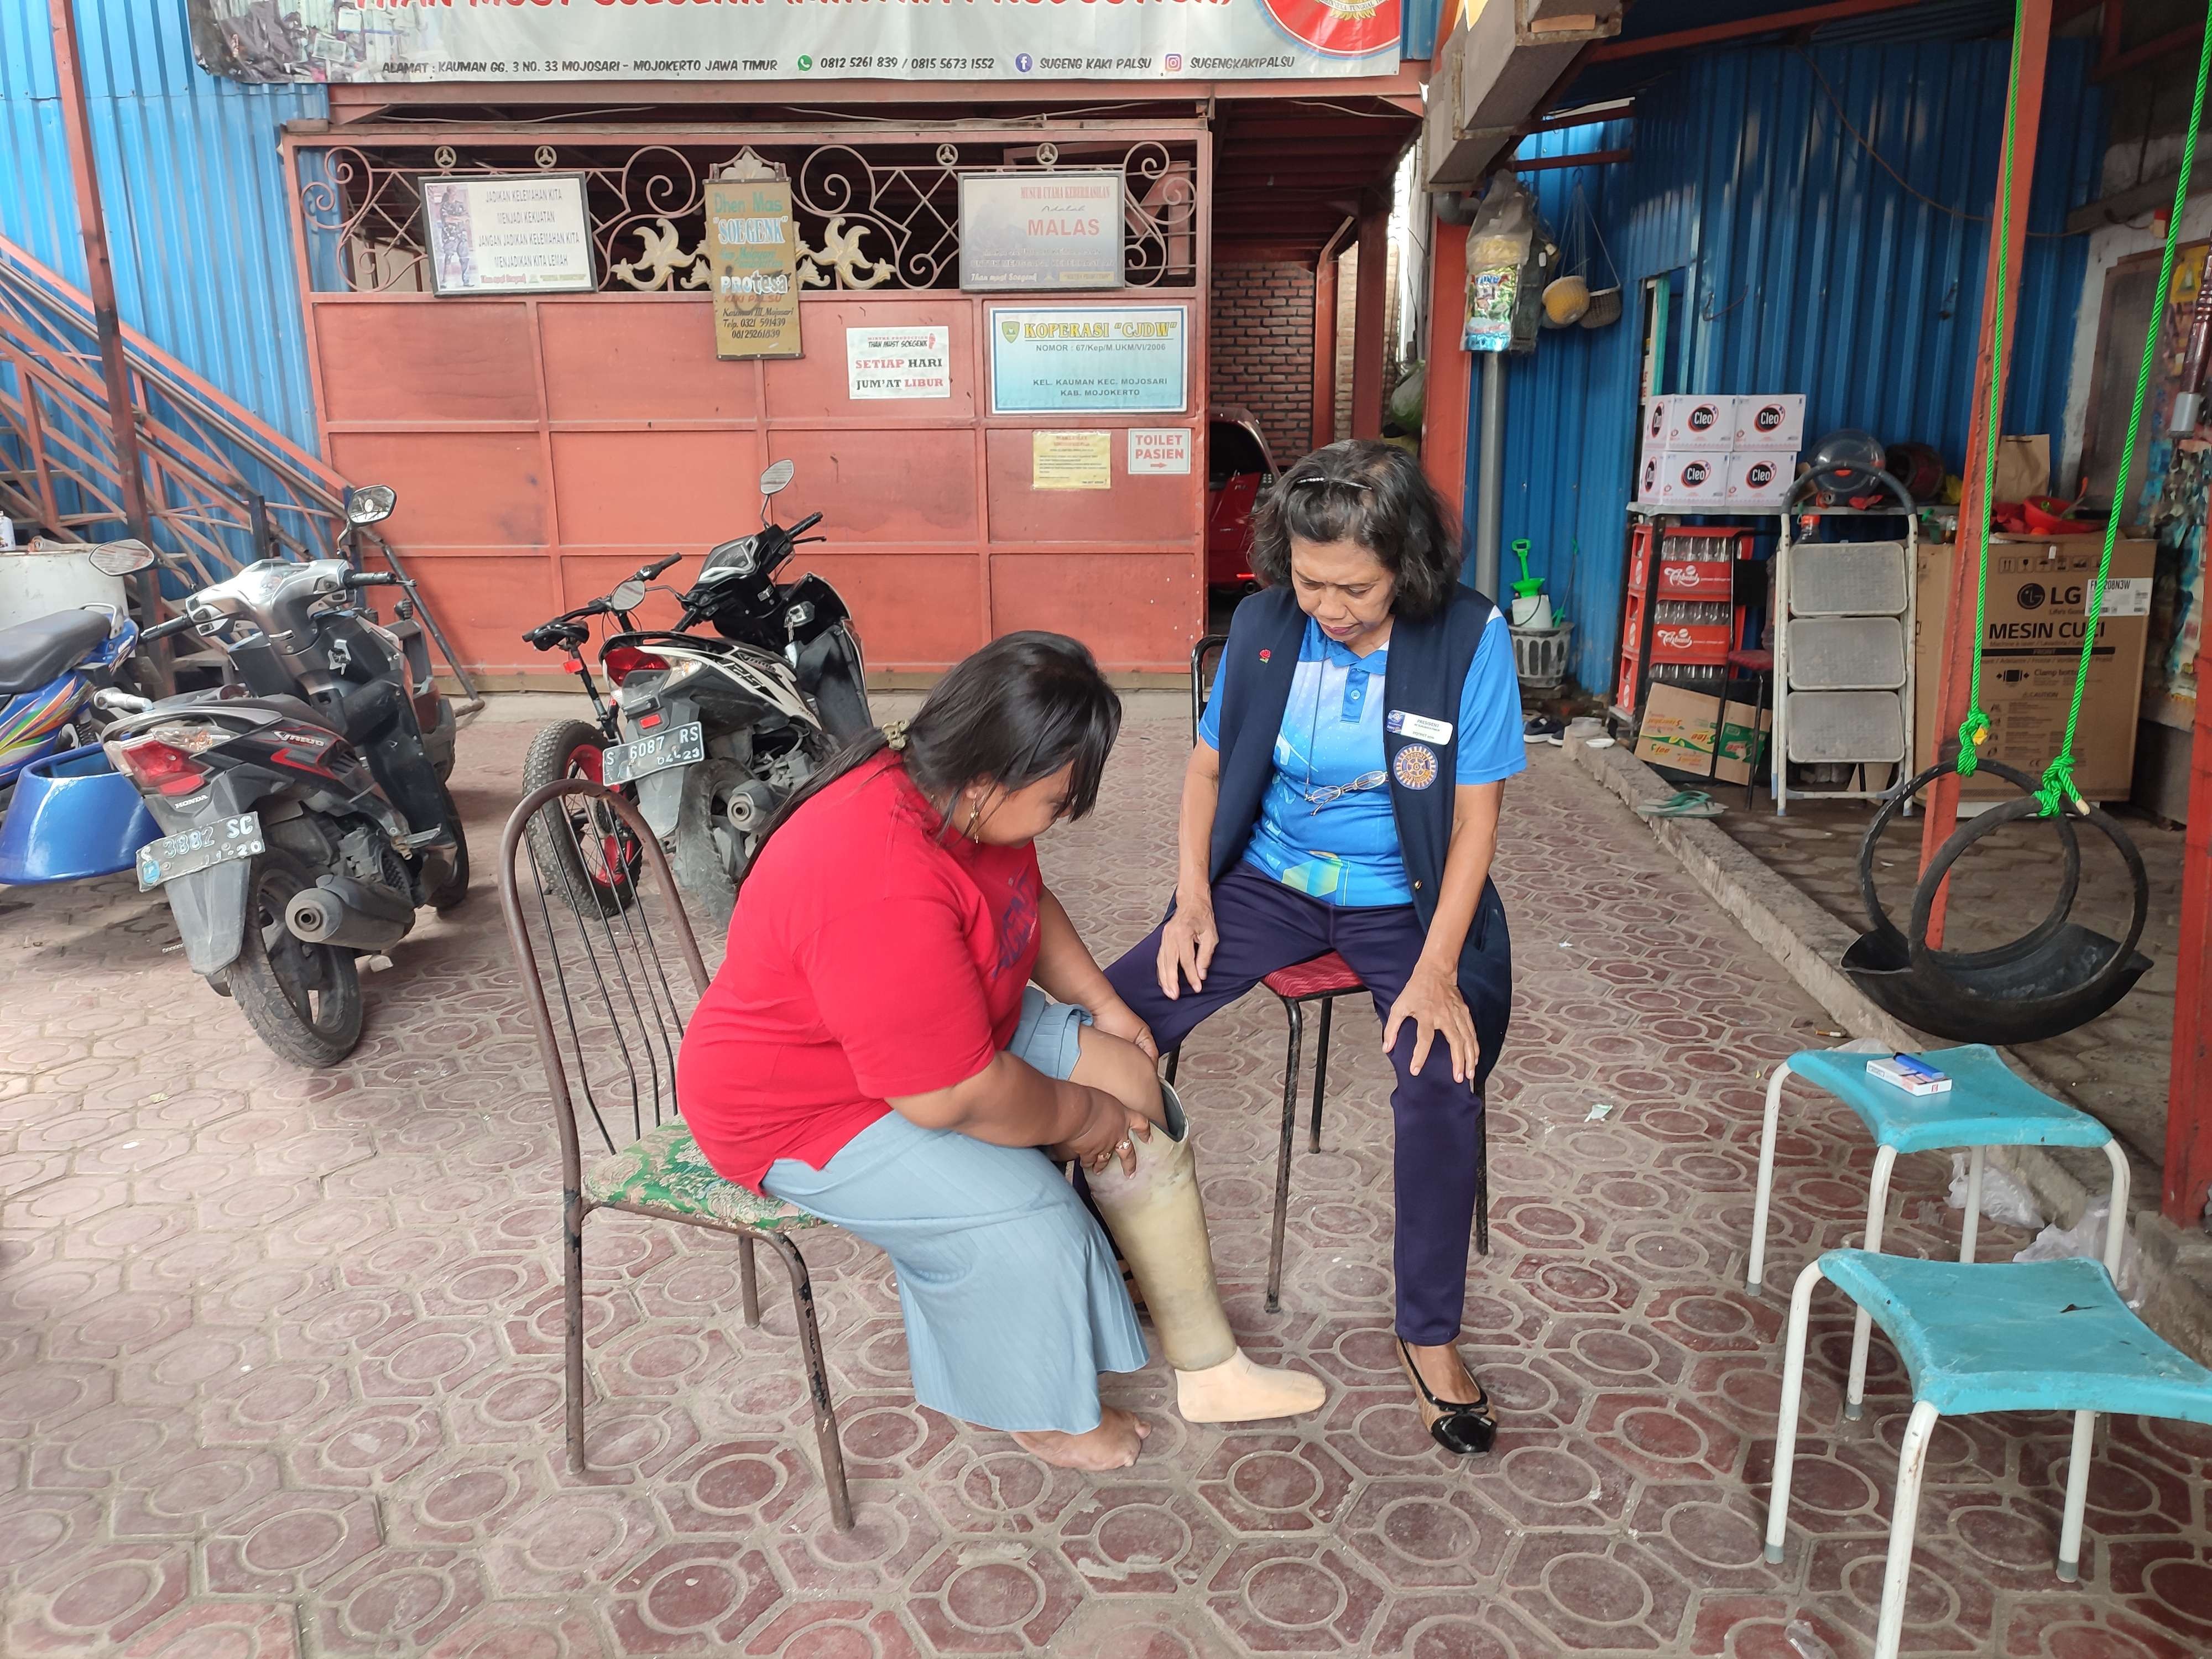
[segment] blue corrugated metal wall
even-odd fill
[[[1693,60],[1639,97],[1634,120],[1546,134],[1523,146],[1524,157],[1632,147],[1624,163],[1528,174],[1554,234],[1567,241],[1573,195],[1579,185],[1626,290],[1621,322],[1601,331],[1546,331],[1534,356],[1509,360],[1504,535],[1533,541],[1532,562],[1576,626],[1574,673],[1588,687],[1608,685],[1622,596],[1625,509],[1632,491],[1644,278],[1680,273],[1674,320],[1682,392],[1807,393],[1807,439],[1845,425],[1932,444],[1958,467],[1966,442],[1988,227],[1914,198],[1845,131],[1820,82],[1825,76],[1857,131],[1922,196],[1969,214],[1987,215],[1996,188],[2010,45],[1999,41],[1726,52]],[[2100,103],[2087,81],[2090,42],[2052,42],[2020,300],[2005,429],[2057,434],[2087,249],[2085,238],[2042,237],[2094,193],[2103,149]],[[1470,431],[1469,501],[1475,500],[1477,439]],[[1604,277],[1593,248],[1593,287]]]
[[[245,86],[208,75],[192,59],[182,0],[77,0],[78,21],[120,311],[123,319],[304,447],[319,450],[278,139],[283,122],[327,115],[322,88]],[[0,233],[82,289],[85,268],[58,102],[46,0],[0,0]]]

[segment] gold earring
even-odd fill
[[[971,807],[970,815],[963,833],[972,842],[979,839],[976,833],[981,805],[980,798],[971,795],[970,799]]]

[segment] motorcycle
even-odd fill
[[[762,529],[711,549],[691,586],[676,594],[682,611],[675,630],[636,629],[629,617],[668,561],[644,568],[599,604],[623,625],[601,647],[601,664],[614,689],[615,741],[599,747],[600,781],[632,791],[641,816],[668,851],[678,887],[705,898],[725,917],[761,833],[782,802],[842,744],[872,726],[860,643],[848,609],[829,581],[813,573],[779,584],[777,573],[823,518],[816,512],[788,528],[771,522],[770,501],[793,481],[793,465],[782,460],[762,474]],[[719,638],[692,631],[703,622]]]
[[[3,810],[18,777],[32,763],[78,747],[106,718],[90,705],[95,691],[115,684],[118,672],[137,648],[140,631],[120,608],[103,605],[58,611],[0,630],[0,810]],[[153,566],[155,556],[140,542],[126,541],[97,546],[88,554],[88,562],[106,575],[124,576]]]
[[[645,600],[650,582],[683,556],[675,555],[641,568],[611,592],[529,629],[522,639],[538,651],[564,651],[567,672],[577,676],[592,711],[592,720],[568,719],[550,724],[537,734],[524,761],[525,793],[551,781],[578,777],[605,785],[604,754],[623,742],[615,707],[594,676],[586,653],[597,617],[613,617],[623,632],[635,631],[632,612]],[[558,836],[533,818],[530,836],[542,866],[549,860],[565,899],[580,915],[612,915],[628,909],[636,898],[636,880],[644,860],[642,845],[620,818],[596,803],[570,795],[562,802],[574,823],[574,834]],[[635,804],[635,784],[623,782],[614,791]]]
[[[453,766],[453,713],[435,688],[410,597],[401,599],[389,627],[361,607],[361,589],[404,584],[395,573],[364,571],[344,557],[296,562],[264,559],[187,598],[181,616],[143,631],[148,641],[191,627],[225,653],[221,685],[155,702],[107,690],[96,701],[120,714],[103,744],[116,769],[132,781],[164,834],[138,853],[140,889],[161,888],[178,924],[189,964],[220,994],[234,998],[261,1039],[279,1055],[309,1067],[337,1065],[359,1042],[363,1012],[357,957],[386,951],[411,930],[422,905],[447,912],[465,898],[470,871],[465,832],[446,781]],[[397,501],[389,488],[371,485],[348,493],[349,534],[389,516]]]

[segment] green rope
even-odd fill
[[[2096,577],[2087,612],[2081,650],[2061,750],[2045,770],[2037,796],[2041,817],[2053,816],[2068,802],[2087,811],[2073,781],[2074,744],[2116,542],[2125,502],[2142,412],[2160,343],[2160,325],[2171,291],[2172,271],[2212,64],[2212,27],[2206,27],[2202,43],[2191,117],[2162,253],[2159,278],[2137,374],[2125,438]],[[1980,631],[1977,627],[1977,685]],[[1986,532],[1983,580],[1986,580]]]
[[[1960,778],[1971,778],[1978,769],[1979,747],[1990,732],[1990,722],[1979,701],[1984,640],[1985,635],[1990,538],[2004,366],[2010,229],[2016,110],[2021,93],[2021,57],[2024,29],[2025,0],[2017,0],[2013,33],[1996,204],[1996,265],[1991,370],[1985,419],[1982,487],[1979,500],[1979,553],[1970,684],[1970,708],[1960,728],[1956,770]]]

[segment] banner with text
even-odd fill
[[[195,53],[209,70],[241,81],[351,82],[437,81],[658,79],[1212,80],[1391,75],[1399,65],[1401,0],[1086,0],[1046,5],[1033,0],[673,0],[649,6],[623,0],[187,0]]]

